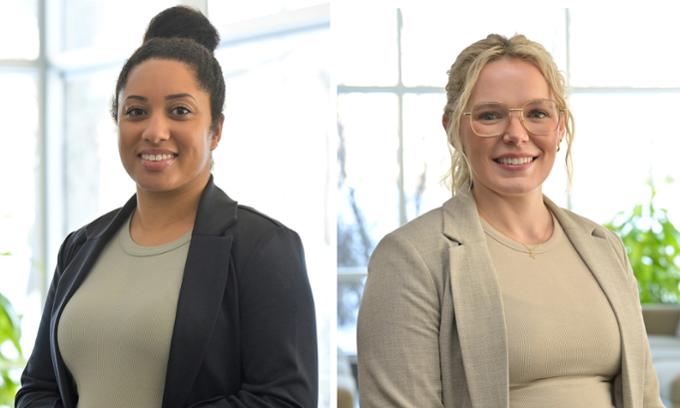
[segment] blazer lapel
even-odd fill
[[[506,332],[501,293],[492,262],[486,246],[486,241],[473,198],[468,194],[459,194],[444,204],[443,232],[453,242],[449,250],[449,270],[454,309],[454,316],[470,398],[474,407],[508,407],[508,368]]]
[[[228,281],[231,259],[231,248],[234,238],[226,232],[236,220],[237,204],[212,183],[212,176],[199,202],[196,220],[189,249],[179,296],[166,375],[163,403],[163,407],[182,407],[198,374],[217,316],[220,310],[226,285],[234,283]]]
[[[642,349],[641,342],[644,335],[640,327],[636,327],[628,316],[635,316],[639,313],[630,295],[631,287],[626,275],[626,265],[622,264],[610,242],[608,241],[604,227],[598,225],[588,228],[575,222],[569,214],[547,199],[545,199],[547,205],[555,215],[570,241],[589,269],[602,289],[611,306],[618,323],[620,332],[622,349],[622,377],[623,399],[627,407],[642,406],[641,388],[634,384],[642,384],[640,368],[645,366],[641,354],[628,351]]]

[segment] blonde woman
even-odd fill
[[[443,122],[452,148],[452,199],[386,236],[372,255],[358,322],[359,382],[362,408],[381,407],[590,407],[661,407],[634,278],[620,240],[602,226],[555,205],[542,192],[542,185],[551,172],[558,150],[564,148],[568,167],[574,126],[566,102],[564,81],[549,53],[539,44],[519,35],[508,38],[492,34],[464,49],[450,69]]]

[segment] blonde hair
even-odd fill
[[[552,95],[555,99],[560,109],[565,110],[564,115],[566,131],[567,149],[565,153],[565,161],[569,183],[571,185],[572,169],[571,149],[574,133],[574,126],[572,117],[567,108],[565,81],[552,58],[542,45],[518,34],[509,38],[496,34],[490,34],[485,38],[470,45],[460,53],[448,72],[448,82],[446,86],[447,98],[447,103],[444,109],[444,120],[447,125],[446,131],[449,144],[451,148],[451,188],[454,195],[464,189],[470,189],[472,185],[471,175],[469,163],[464,151],[460,134],[460,125],[462,116],[481,71],[488,63],[498,60],[504,57],[520,59],[532,64],[540,71],[547,82]]]

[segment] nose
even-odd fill
[[[153,144],[158,144],[168,139],[170,134],[169,126],[167,119],[164,115],[160,114],[153,114],[146,123],[147,125],[144,129],[142,134],[142,138],[147,141]]]
[[[506,143],[517,144],[523,143],[529,139],[528,131],[526,129],[522,121],[522,114],[521,110],[511,110],[508,115],[508,124],[505,131],[503,135],[503,139]]]

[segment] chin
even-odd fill
[[[173,190],[177,188],[176,183],[171,180],[163,179],[159,178],[153,179],[148,178],[150,177],[139,177],[134,180],[138,190],[141,190],[149,192],[164,192]]]
[[[505,179],[489,183],[482,183],[476,182],[475,184],[500,196],[509,197],[519,197],[539,191],[541,191],[542,183],[528,180],[510,179],[511,180]]]
[[[498,186],[496,190],[499,194],[507,196],[516,197],[520,197],[529,194],[534,193],[537,191],[541,191],[542,183],[537,183],[510,183],[503,185]]]

